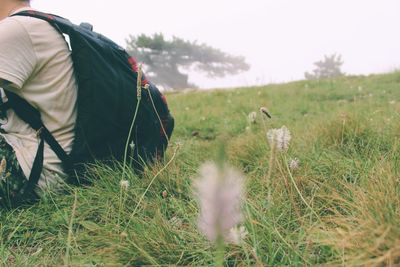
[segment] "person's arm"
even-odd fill
[[[28,33],[23,24],[24,23],[13,18],[6,18],[0,22],[0,87],[6,90],[14,91],[21,89],[26,81],[29,79],[36,65],[37,60],[31,38]]]

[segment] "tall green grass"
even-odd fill
[[[198,208],[191,189],[192,179],[204,161],[217,159],[220,147],[225,146],[227,160],[246,173],[245,226],[249,234],[241,245],[228,245],[225,252],[225,266],[305,266],[318,265],[341,266],[395,266],[400,264],[400,162],[400,73],[363,77],[345,77],[329,82],[303,81],[280,85],[172,94],[168,95],[170,107],[176,119],[176,128],[165,161],[147,170],[141,178],[129,170],[125,175],[130,184],[127,191],[119,185],[124,171],[121,165],[107,166],[102,165],[92,166],[90,179],[95,183],[89,187],[69,188],[66,195],[47,193],[40,203],[25,209],[0,212],[0,266],[214,266],[215,249],[198,231],[196,225]],[[266,137],[266,129],[277,128],[286,125],[292,133],[292,141],[287,153],[277,155],[271,177],[272,204],[267,202],[266,176],[268,172],[270,149]],[[249,112],[258,111],[261,106],[267,106],[273,116],[264,127],[259,115],[255,124],[250,124],[247,119]],[[291,172],[287,167],[290,158],[299,158],[300,168]]]

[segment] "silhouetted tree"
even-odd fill
[[[210,78],[220,77],[237,74],[250,68],[243,57],[230,55],[204,44],[199,44],[195,42],[186,41],[177,37],[173,37],[172,40],[166,40],[162,33],[149,36],[142,34],[136,37],[130,36],[127,42],[127,51],[139,61],[143,63],[146,74],[153,82],[168,88],[180,89],[192,87],[197,87],[193,84],[189,84],[188,79],[188,75],[181,71],[199,71],[204,73]]]
[[[313,63],[316,67],[313,71],[313,73],[309,73],[307,71],[305,74],[305,78],[309,80],[316,80],[333,78],[344,75],[341,70],[341,66],[343,65],[343,62],[340,55],[332,54],[334,55],[329,56],[325,55],[323,60]]]

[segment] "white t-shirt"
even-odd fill
[[[13,91],[21,96],[40,111],[43,122],[67,153],[71,150],[74,137],[74,129],[76,118],[77,87],[68,45],[60,33],[44,20],[22,16],[6,17],[0,21],[0,78],[12,82],[17,89]],[[4,138],[14,149],[19,163],[26,177],[29,177],[34,158],[35,158],[39,141],[34,130],[28,125],[17,117],[11,108],[7,113],[7,120],[1,121]],[[39,188],[44,189],[57,185],[65,176],[62,169],[60,160],[49,146],[45,144],[43,172],[39,181]],[[1,93],[3,103],[7,101],[2,88]],[[23,8],[14,12],[25,10],[31,8]]]

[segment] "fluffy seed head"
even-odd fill
[[[129,188],[130,184],[128,180],[122,180],[121,179],[120,184],[121,189],[126,190]]]
[[[272,129],[267,132],[267,138],[271,146],[274,146],[278,151],[283,152],[288,150],[291,138],[291,134],[287,127],[285,126],[280,127],[282,128],[276,129]]]
[[[253,111],[254,112],[249,113],[248,118],[249,123],[253,123],[252,124],[256,123],[257,113]]]
[[[225,166],[221,168],[214,163],[206,163],[201,167],[199,176],[194,182],[194,192],[200,207],[200,214],[198,220],[198,225],[199,229],[210,241],[214,242],[220,236],[227,242],[229,242],[229,238],[230,229],[234,227],[242,221],[242,214],[241,210],[244,197],[243,187],[244,177],[239,171],[231,167]]]
[[[241,227],[235,227],[231,228],[228,236],[227,237],[227,242],[237,245],[239,245],[241,244],[248,234],[248,232],[244,226],[239,226]]]
[[[289,166],[290,170],[292,170],[293,171],[298,169],[300,164],[300,162],[298,158],[293,158],[295,159],[291,159],[289,162]]]

